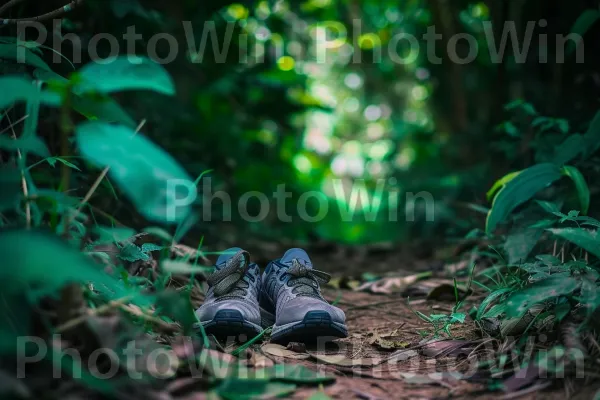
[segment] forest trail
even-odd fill
[[[550,387],[550,382],[531,385],[532,381],[519,375],[518,361],[511,369],[504,369],[503,376],[509,383],[505,391],[490,387],[490,374],[481,370],[479,366],[496,358],[498,342],[484,333],[465,310],[455,309],[457,293],[460,299],[471,296],[481,296],[480,292],[465,289],[466,277],[455,287],[451,277],[459,270],[464,271],[468,264],[464,260],[449,265],[431,258],[423,259],[409,258],[405,250],[376,248],[374,256],[372,248],[346,250],[312,249],[313,261],[316,266],[333,272],[333,280],[323,290],[324,298],[340,307],[346,313],[349,336],[326,345],[291,343],[286,346],[270,343],[267,335],[243,351],[239,356],[247,367],[258,369],[275,365],[300,365],[336,380],[322,385],[300,385],[288,396],[294,399],[319,398],[323,393],[333,399],[435,399],[450,398],[483,399],[489,398],[562,399],[566,395],[560,384]],[[267,259],[280,251],[279,246],[248,244],[258,259]],[[241,343],[221,343],[224,358],[233,363],[239,361],[226,353],[235,353]],[[461,314],[464,319],[447,325],[445,318]],[[594,392],[590,391],[573,398],[592,398]],[[205,397],[196,397],[191,393],[185,400],[195,400]],[[364,268],[360,262],[370,262],[371,268]],[[194,305],[201,304],[200,295]],[[360,276],[362,271],[368,271],[367,275]]]

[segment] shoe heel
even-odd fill
[[[260,307],[261,320],[261,324],[263,328],[266,328],[274,325],[275,323],[275,315],[265,310],[264,308]]]

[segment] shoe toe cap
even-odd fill
[[[302,321],[306,315],[308,313],[312,311],[323,311],[328,313],[333,323],[345,324],[345,315],[342,310],[323,301],[318,299],[306,297],[297,297],[288,301],[277,314],[276,319],[276,324],[280,326],[296,322]]]
[[[201,306],[196,312],[198,319],[202,322],[210,321],[214,319],[216,314],[220,311],[239,311],[245,320],[256,324],[260,324],[261,320],[258,306],[254,306],[245,302],[237,300],[226,300],[228,301],[223,301],[208,303]]]

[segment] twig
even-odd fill
[[[25,115],[25,116],[20,118],[13,123],[12,123],[10,127],[3,129],[5,130],[0,131],[0,134],[2,134],[4,133],[13,127],[22,122],[29,117],[29,115]]]
[[[119,308],[131,314],[154,324],[158,327],[162,329],[166,333],[172,333],[177,331],[181,328],[177,325],[168,323],[159,318],[155,317],[144,312],[140,309],[130,305],[120,304]]]
[[[120,299],[112,301],[104,305],[92,310],[88,313],[80,316],[64,323],[56,328],[56,333],[61,333],[71,329],[79,325],[84,322],[90,317],[98,315],[103,314],[116,308],[120,307],[130,300],[132,296],[127,296]]]
[[[84,0],[73,0],[72,2],[55,10],[39,16],[26,18],[12,19],[4,19],[0,18],[0,25],[15,24],[21,22],[40,22],[55,18],[63,14],[73,10],[76,7],[82,4]],[[14,4],[18,3],[21,0],[14,0]]]
[[[25,173],[24,169],[25,165],[25,161],[22,156],[21,151],[17,148],[17,155],[19,160],[21,172],[21,180],[23,193],[25,198],[27,199],[29,195],[28,192],[28,188],[25,176]],[[28,230],[31,226],[31,205],[27,200],[25,203],[26,226]],[[9,115],[7,113],[6,116],[10,125],[10,128],[12,132],[12,136],[15,141],[17,140],[16,134],[14,129],[14,125],[11,120]]]

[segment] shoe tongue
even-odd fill
[[[296,259],[302,264],[306,266],[308,269],[312,269],[312,263],[307,253],[303,249],[297,248],[292,248],[287,251],[281,259],[280,262],[283,264],[291,267],[293,264],[293,260]]]
[[[234,247],[226,250],[219,256],[216,262],[215,267],[216,270],[220,270],[223,268],[227,265],[227,261],[229,260],[238,254],[238,253],[243,249]]]

